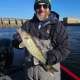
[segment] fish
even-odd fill
[[[25,31],[26,30],[18,29],[17,31],[19,34],[22,40],[22,41],[19,46],[20,48],[24,47],[28,50],[30,54],[36,58],[41,64],[46,71],[48,71],[53,74],[54,72],[58,72],[58,71],[55,67],[54,69],[54,65],[48,65],[46,64],[47,60],[46,59],[43,55],[42,51],[41,50],[37,45],[32,35],[29,35],[31,34]]]

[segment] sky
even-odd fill
[[[25,19],[32,18],[32,17],[34,14],[34,1],[36,0],[0,0],[0,17],[4,17],[15,18],[20,18]],[[80,0],[51,0],[51,2],[52,10],[57,12],[60,16],[60,20],[61,19],[64,17],[71,17],[80,18]]]

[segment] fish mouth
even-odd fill
[[[24,48],[25,46],[22,41],[19,45],[19,48]]]

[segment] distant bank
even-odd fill
[[[0,18],[0,28],[3,27],[1,28],[10,27],[18,27],[22,26],[22,23],[23,25],[25,21],[29,19],[23,19],[11,18]],[[63,18],[63,21],[60,21],[66,26],[80,26],[80,20],[73,18],[69,18],[65,17],[67,18]]]
[[[80,19],[79,19],[72,17],[67,17],[63,18],[63,21],[62,21],[65,26],[80,26]]]
[[[22,26],[22,24],[28,19],[22,19],[10,18],[0,18],[0,27],[4,28],[7,27],[18,27]]]

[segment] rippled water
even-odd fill
[[[68,26],[67,29],[69,36],[70,47],[73,54],[74,52],[75,54],[77,54],[75,53],[80,54],[80,26]]]

